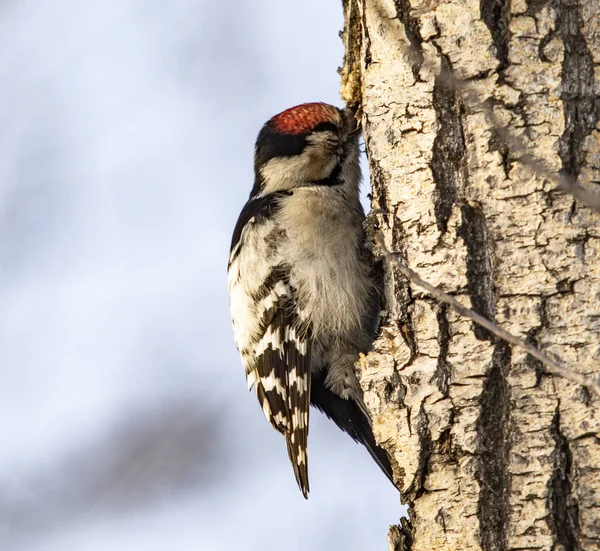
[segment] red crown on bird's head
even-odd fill
[[[320,123],[329,122],[335,123],[340,121],[340,115],[338,109],[331,105],[323,103],[306,103],[288,109],[274,116],[271,120],[274,129],[283,134],[299,135],[308,133]]]

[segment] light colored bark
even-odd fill
[[[555,172],[563,170],[589,189],[600,189],[600,4],[597,0],[477,0],[345,0],[347,58],[342,69],[342,96],[361,113],[373,189],[373,206],[387,213],[379,217],[388,248],[400,252],[409,267],[466,305],[585,375],[600,371],[600,215],[561,192],[528,161],[497,125],[502,124],[516,141]],[[391,531],[392,549],[501,551],[511,549],[600,550],[600,400],[573,382],[545,375],[540,365],[518,349],[508,346],[407,282],[396,269],[386,268],[387,313],[373,352],[361,360],[361,380],[378,440],[393,454],[397,484],[409,508],[410,522]]]

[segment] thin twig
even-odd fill
[[[492,322],[459,303],[455,298],[424,280],[415,272],[406,266],[397,253],[391,252],[386,247],[381,231],[375,237],[375,241],[388,262],[392,263],[405,277],[417,285],[425,289],[435,299],[451,306],[460,314],[470,319],[505,341],[510,344],[519,347],[538,360],[545,366],[547,372],[575,382],[585,387],[600,397],[600,382],[579,373],[572,371],[561,365],[521,339]]]

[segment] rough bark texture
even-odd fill
[[[528,164],[498,122],[554,171],[565,171],[590,188],[600,189],[600,2],[593,0],[345,0],[347,58],[341,72],[343,99],[359,107],[370,164],[374,208],[383,209],[382,225],[389,248],[400,252],[410,267],[481,314],[559,358],[575,370],[588,374],[600,371],[600,216],[563,194]],[[387,313],[373,352],[361,361],[362,382],[378,439],[394,456],[397,485],[409,507],[410,520],[390,531],[392,550],[600,550],[600,401],[574,383],[544,375],[540,366],[520,350],[512,348],[431,299],[388,266],[386,273]]]

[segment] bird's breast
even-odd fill
[[[365,304],[374,291],[371,270],[361,253],[364,239],[362,224],[364,217],[358,199],[350,202],[345,195],[328,189],[313,192],[309,189],[304,193],[294,192],[294,196],[287,198],[278,215],[278,223],[285,229],[286,239],[281,252],[290,267],[290,283],[297,289],[299,306],[309,315],[314,334],[324,333],[338,335],[343,335],[355,332],[363,325],[369,304]]]

